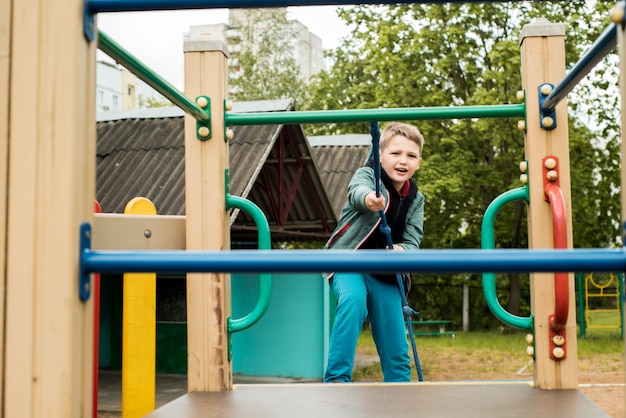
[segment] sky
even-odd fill
[[[228,19],[228,9],[202,10],[101,13],[97,15],[97,27],[128,52],[179,90],[184,91],[183,34],[189,31],[190,26],[219,23],[226,23]],[[313,33],[321,38],[324,49],[332,49],[337,47],[341,38],[349,34],[348,29],[336,14],[337,6],[308,6],[306,7],[288,7],[288,13],[290,18],[299,20]],[[111,60],[106,54],[98,51],[98,60]]]

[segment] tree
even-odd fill
[[[484,105],[515,103],[516,92],[521,88],[519,39],[522,26],[540,16],[554,22],[564,22],[567,28],[566,56],[569,66],[574,63],[608,23],[608,2],[502,2],[475,4],[364,6],[341,10],[340,15],[353,29],[352,37],[344,40],[343,46],[332,52],[333,67],[320,75],[314,84],[308,109],[316,109]],[[516,128],[517,120],[497,119],[476,120],[448,120],[420,122],[419,127],[426,139],[423,164],[417,175],[420,189],[426,196],[425,235],[422,248],[480,248],[480,232],[483,213],[495,197],[519,185],[519,162],[524,159],[523,134]],[[602,130],[598,132],[580,121],[581,109],[597,109],[597,105],[615,102],[602,90],[593,95],[580,95],[572,99],[570,129],[572,176],[572,191],[575,246],[605,246],[615,244],[619,226],[616,193],[619,185],[616,169],[618,128],[612,112],[597,114],[593,122]],[[495,224],[497,246],[503,248],[527,248],[526,206],[522,202],[501,210]],[[499,297],[505,301],[509,312],[528,315],[527,284],[519,275],[510,274],[497,281],[505,286]],[[425,291],[418,285],[412,296],[416,308],[427,305],[434,317],[451,316],[446,302],[457,297],[444,291],[436,294]],[[480,288],[480,275],[455,274],[419,277],[417,282],[440,286],[464,283]],[[367,132],[365,125],[336,125],[307,127],[309,133],[324,134],[332,133]],[[473,327],[493,327],[499,323],[489,314],[473,318]],[[479,297],[472,309],[486,309]],[[591,89],[604,80],[589,81],[586,88]],[[593,31],[583,31],[582,27],[592,27]],[[460,319],[460,311],[454,319]]]
[[[299,102],[305,98],[305,83],[295,58],[296,44],[298,38],[296,28],[292,22],[288,20],[286,8],[274,8],[270,9],[242,9],[231,23],[240,33],[240,43],[233,47],[233,60],[231,58],[229,83],[231,87],[231,97],[236,101],[271,99],[292,98]]]
[[[154,108],[172,106],[174,105],[167,99],[163,97],[158,98],[146,96],[140,94],[138,97],[138,108]]]

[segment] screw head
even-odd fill
[[[199,97],[196,100],[197,103],[200,107],[205,108],[208,106],[208,101],[206,97],[201,97],[203,96]]]
[[[516,94],[516,98],[520,101],[522,101],[523,100],[525,95],[524,96],[524,91],[522,90],[518,90]]]
[[[521,174],[519,178],[521,183],[524,185],[526,185],[528,182],[528,178],[527,174]]]
[[[519,164],[519,166],[520,172],[525,173],[527,172],[527,161],[521,161]]]
[[[545,128],[550,128],[554,125],[554,121],[552,117],[547,116],[542,119],[542,123]]]
[[[552,182],[556,181],[558,177],[558,173],[554,170],[551,170],[547,172],[546,177],[548,181]]]
[[[556,161],[555,159],[550,157],[551,158],[547,158],[544,162],[544,166],[548,169],[551,170],[555,168],[556,166]]]
[[[560,347],[564,345],[565,343],[565,338],[561,335],[554,335],[552,339],[553,344],[558,347]]]
[[[625,11],[623,7],[619,5],[615,5],[611,11],[610,15],[610,19],[613,23],[618,24],[622,23],[624,18]]]
[[[209,136],[210,132],[209,128],[205,126],[203,126],[198,129],[198,134],[199,136],[204,138]]]
[[[234,133],[232,129],[228,128],[226,131],[226,137],[228,140],[232,140],[234,136]]]
[[[523,131],[525,131],[526,127],[525,125],[525,121],[521,120],[519,122],[518,120],[517,126],[518,130]]]
[[[548,84],[545,84],[541,86],[540,90],[541,94],[546,96],[550,94],[551,93],[553,89],[552,86]]]
[[[552,355],[553,353],[554,358],[558,359],[562,359],[565,355],[565,350],[561,347],[555,347],[553,350]]]

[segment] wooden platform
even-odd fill
[[[532,388],[530,383],[517,381],[491,382],[463,382],[392,384],[317,384],[239,385],[229,392],[199,392],[187,394],[149,414],[148,418],[245,418],[249,417],[260,418],[307,418],[329,417],[354,418],[409,417],[500,418],[504,416],[508,418],[552,418],[556,417],[579,418],[611,418],[607,414],[578,390],[541,390]]]

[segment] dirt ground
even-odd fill
[[[610,357],[596,356],[593,361],[587,359],[583,360],[579,360],[579,390],[605,411],[613,418],[626,418],[626,380],[623,361],[616,361],[614,357]]]
[[[587,362],[581,360],[579,370],[579,390],[592,401],[606,412],[613,418],[626,418],[626,379],[624,371],[623,363],[610,362],[600,367],[594,366],[595,370],[588,370]],[[485,380],[512,379],[529,380],[533,378],[532,364],[528,364],[524,370],[520,369],[514,376],[508,375],[504,375],[500,372],[494,371],[491,373],[486,373],[491,376],[482,375],[481,379]],[[459,378],[458,367],[451,366],[449,370],[454,370],[449,377],[442,375],[434,380],[463,380]]]
[[[626,390],[624,386],[625,378],[624,373],[615,373],[611,374],[604,374],[600,375],[584,374],[579,377],[580,385],[579,390],[595,403],[599,406],[613,418],[622,418],[626,417]]]
[[[613,418],[626,418],[626,379],[623,360],[616,360],[615,356],[596,355],[593,360],[579,360],[579,390],[586,396]],[[470,361],[470,357],[460,352],[446,358],[445,367],[428,367],[429,362],[427,352],[422,364],[427,366],[424,370],[424,379],[428,381],[492,380],[533,380],[533,368],[531,360],[520,368],[519,363],[514,367],[504,364],[492,364],[488,358],[483,358],[484,368],[478,371],[475,365],[475,361]],[[355,364],[355,369],[362,368],[369,368],[378,369],[378,357],[374,355],[359,355]],[[362,381],[369,381],[369,377],[364,377]],[[469,367],[473,362],[474,366]]]

